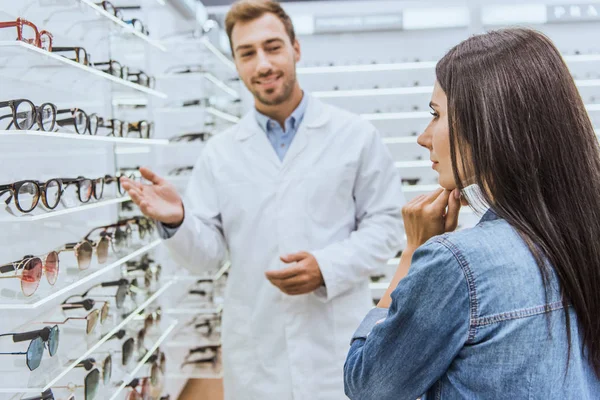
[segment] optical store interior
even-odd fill
[[[233,0],[0,0],[0,194],[4,208],[0,213],[0,399],[73,399],[97,400],[174,399],[222,400],[224,367],[221,348],[221,317],[227,314],[228,279],[238,271],[226,260],[216,268],[184,267],[165,245],[155,220],[144,215],[123,186],[121,176],[144,185],[151,184],[138,170],[145,166],[169,182],[184,196],[196,163],[206,145],[254,111],[254,99],[238,75],[224,22]],[[280,2],[292,20],[302,53],[295,70],[302,90],[312,98],[358,115],[376,127],[400,177],[406,201],[438,189],[438,175],[431,167],[429,152],[416,141],[431,120],[430,105],[437,62],[451,48],[472,35],[503,27],[524,26],[543,32],[556,44],[574,78],[597,135],[600,128],[600,2],[526,0],[519,2],[495,0],[405,1],[306,1]],[[370,275],[369,288],[375,305],[383,296],[398,266],[401,251]],[[459,231],[476,225],[481,216],[464,206],[458,222]],[[238,390],[228,399],[251,399]],[[318,394],[293,399],[320,399]]]

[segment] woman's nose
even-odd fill
[[[426,129],[424,132],[419,135],[417,139],[417,143],[421,146],[431,150],[432,146],[431,145],[431,135]]]

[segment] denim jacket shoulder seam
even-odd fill
[[[474,323],[478,318],[478,305],[477,292],[473,274],[468,262],[458,247],[453,243],[443,236],[437,238],[434,240],[447,248],[453,255],[461,267],[468,287],[469,301],[469,328],[468,335],[466,343],[474,342],[477,331],[477,327]]]
[[[473,322],[476,327],[484,326],[511,320],[526,318],[537,315],[551,312],[563,309],[563,304],[561,301],[557,301],[543,305],[525,308],[502,313],[500,313],[478,318]]]

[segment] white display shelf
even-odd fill
[[[203,106],[187,106],[185,107],[182,106],[178,107],[162,107],[155,110],[156,112],[165,113],[191,113],[189,112],[198,113],[199,111],[203,111],[214,116],[229,122],[235,123],[239,122],[240,118],[232,114],[222,111],[210,106],[207,107]]]
[[[388,259],[387,265],[393,265],[397,266],[399,264],[400,260],[400,258],[393,258],[389,260]]]
[[[396,161],[393,165],[397,168],[414,168],[431,167],[432,163],[431,161],[427,160],[416,160],[414,161]]]
[[[150,349],[148,349],[145,355],[138,363],[130,373],[124,378],[122,383],[117,388],[109,399],[110,400],[115,400],[120,394],[127,386],[137,375],[138,371],[145,365],[147,361],[167,338],[171,333],[177,324],[179,322],[175,321],[165,329],[162,334],[152,346]]]
[[[372,290],[387,290],[390,284],[390,282],[370,282],[369,287]]]
[[[25,130],[0,130],[0,138],[4,136],[20,136],[29,137],[27,136],[42,137],[56,139],[61,139],[77,141],[87,141],[104,143],[109,144],[116,144],[157,145],[170,145],[169,141],[166,139],[147,139],[123,138],[110,136],[88,135],[82,135],[74,133],[54,132],[49,132]]]
[[[384,137],[383,139],[383,143],[388,144],[417,144],[417,140],[418,136],[410,136],[406,137]]]
[[[175,281],[170,281],[165,284],[142,304],[135,309],[128,317],[124,319],[106,334],[97,342],[86,350],[76,359],[63,368],[55,368],[50,372],[58,375],[48,378],[48,382],[44,385],[36,385],[29,387],[25,386],[19,387],[10,387],[6,388],[0,387],[0,393],[40,393],[50,388],[55,385],[67,374],[73,369],[83,360],[87,358],[98,350],[103,344],[135,318],[138,314],[142,312],[172,285]],[[21,382],[27,374],[22,370],[14,370],[16,371],[4,372],[4,374],[13,374],[13,377],[5,376],[4,382]],[[44,359],[40,367],[43,369]],[[148,353],[148,358],[150,357],[151,353]],[[71,347],[74,344],[70,343]]]
[[[66,282],[65,286],[61,288],[61,282],[65,281],[64,273],[58,278],[58,282],[51,288],[51,292],[44,295],[36,294],[30,297],[23,298],[22,295],[15,299],[0,298],[0,302],[12,300],[12,302],[0,304],[0,310],[24,310],[35,309],[47,304],[51,301],[107,273],[129,261],[149,251],[159,245],[162,241],[156,240],[151,243],[142,247],[127,255],[95,271],[93,268],[80,272],[74,281]]]
[[[240,98],[239,92],[232,88],[224,82],[211,73],[209,72],[199,72],[195,73],[187,73],[167,74],[157,75],[155,79],[170,80],[184,80],[188,82],[200,80],[206,80],[214,84],[214,85],[233,98],[236,99]]]
[[[314,97],[323,98],[336,98],[359,97],[385,96],[394,95],[432,94],[433,90],[433,86],[420,86],[418,87],[397,87],[373,89],[342,90],[320,91],[311,93]]]
[[[179,48],[183,47],[185,52],[188,53],[191,49],[191,47],[200,47],[201,51],[206,50],[211,53],[214,57],[228,69],[236,74],[237,71],[234,62],[210,42],[207,36],[198,39],[190,38],[180,38],[166,39],[161,41],[161,45],[169,47],[169,51],[175,51]]]
[[[201,308],[195,307],[185,308],[180,306],[179,304],[176,308],[172,308],[164,310],[163,311],[164,314],[173,315],[209,315],[216,314],[220,313],[223,309],[223,305],[220,304],[213,307],[207,308]]]
[[[343,66],[301,67],[297,68],[297,73],[301,75],[320,74],[354,73],[355,72],[370,72],[393,71],[419,70],[422,69],[434,69],[438,61],[435,62],[418,62],[396,63],[369,64],[359,65],[351,65]]]
[[[54,53],[48,52],[21,41],[0,41],[0,66],[3,70],[3,77],[18,80],[26,80],[30,83],[40,83],[40,85],[59,85],[58,90],[64,90],[65,81],[47,78],[58,71],[68,71],[68,80],[73,81],[81,81],[89,83],[106,83],[111,84],[114,92],[143,93],[160,98],[167,98],[166,94],[114,76],[94,68],[83,65]],[[34,75],[23,73],[28,69],[38,69],[45,72],[36,74],[37,80],[28,79]],[[29,66],[25,71],[23,65]]]
[[[301,75],[322,74],[354,73],[359,72],[403,71],[412,70],[432,69],[436,67],[438,61],[425,61],[421,62],[392,63],[370,64],[361,64],[342,66],[325,66],[303,67],[297,68],[297,73]],[[566,62],[571,63],[594,62],[600,61],[600,54],[591,54],[587,55],[564,55],[563,57]]]
[[[431,94],[433,91],[433,86],[419,86],[417,87],[395,87],[371,89],[341,90],[316,91],[311,93],[314,97],[323,98],[339,98],[362,97],[390,96],[397,95]],[[580,88],[587,87],[600,87],[600,79],[587,79],[585,80],[575,80],[576,86]]]
[[[365,113],[360,115],[367,120],[372,121],[394,120],[417,119],[428,119],[432,117],[431,112],[398,112],[394,113]]]
[[[402,187],[402,191],[406,193],[425,192],[432,192],[440,188],[440,186],[436,184],[431,184],[433,185],[403,185]]]
[[[163,44],[151,39],[146,35],[137,31],[130,25],[117,18],[111,14],[107,12],[101,7],[95,4],[95,1],[87,0],[71,0],[76,2],[78,1],[95,11],[96,14],[106,19],[112,23],[124,33],[131,35],[153,47],[162,51],[166,51],[167,49]]]
[[[66,215],[110,205],[126,202],[132,199],[128,196],[124,196],[124,197],[98,201],[90,204],[85,204],[75,207],[49,211],[50,212],[42,212],[38,214],[32,215],[32,213],[28,214],[24,214],[19,216],[5,215],[0,216],[0,222],[28,222],[41,220]]]
[[[588,112],[595,112],[600,111],[600,104],[586,104],[585,107]]]

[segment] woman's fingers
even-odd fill
[[[458,219],[461,206],[460,192],[459,189],[454,189],[449,196],[447,212],[445,218],[445,231],[448,232],[454,231],[458,225]]]

